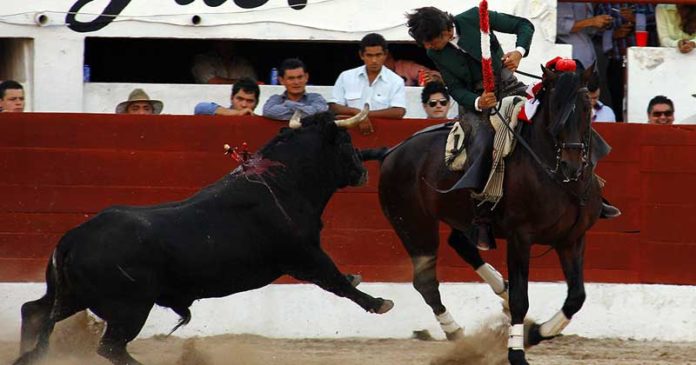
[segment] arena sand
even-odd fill
[[[503,365],[507,364],[506,340],[507,326],[503,317],[487,320],[485,326],[474,331],[464,339],[455,343],[414,339],[280,339],[249,335],[227,335],[188,339],[160,336],[136,340],[130,344],[129,350],[134,357],[147,365],[320,365],[328,364],[335,365]],[[527,350],[528,362],[537,365],[639,365],[696,364],[696,342],[673,342],[639,341],[612,339],[589,339],[571,335],[559,337]],[[50,354],[40,365],[69,365],[82,364],[109,365],[109,362],[93,353],[103,326],[82,313],[59,324],[52,337]],[[18,342],[0,342],[0,364],[10,364],[16,358],[19,346]],[[427,338],[422,332],[418,337]]]

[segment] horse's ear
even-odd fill
[[[557,74],[553,71],[547,68],[543,65],[540,65],[542,72],[543,76],[542,77],[542,81],[546,84],[551,81],[555,80],[557,78]]]
[[[595,67],[596,63],[593,62],[589,67],[582,72],[582,83],[583,85],[587,85],[590,79],[592,78],[595,71]]]

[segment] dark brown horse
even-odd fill
[[[461,232],[468,229],[474,215],[477,202],[472,199],[468,190],[457,190],[444,194],[435,190],[446,190],[455,184],[462,173],[449,171],[443,161],[445,142],[450,128],[437,128],[417,134],[379,157],[383,158],[379,188],[380,203],[386,216],[393,226],[410,256],[414,267],[413,285],[432,309],[448,338],[460,337],[463,331],[447,311],[440,298],[436,268],[439,241],[438,226],[440,220],[454,229],[448,242],[464,260],[469,263],[497,294],[506,299],[508,294],[511,321],[508,358],[511,364],[527,364],[524,353],[522,324],[528,309],[528,279],[531,244],[550,245],[558,254],[568,287],[568,294],[562,309],[553,318],[539,326],[534,326],[527,336],[527,342],[533,344],[557,336],[583,304],[585,298],[583,264],[585,233],[599,217],[601,208],[600,186],[593,173],[595,162],[592,157],[593,140],[590,122],[591,110],[586,84],[593,70],[556,73],[542,67],[545,77],[540,106],[531,124],[525,125],[520,133],[528,148],[518,141],[516,149],[506,160],[503,198],[492,212],[494,231],[497,237],[506,239],[509,288],[499,273],[482,259],[474,244]]]

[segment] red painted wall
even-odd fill
[[[223,155],[222,144],[238,145],[246,141],[254,151],[276,133],[283,124],[256,117],[228,118],[181,116],[160,116],[142,117],[115,115],[26,113],[0,116],[0,281],[42,281],[45,264],[53,247],[63,233],[105,207],[114,204],[145,205],[185,198],[203,186],[213,182],[235,167],[236,163]],[[597,128],[614,147],[613,152],[600,164],[598,173],[609,181],[604,194],[622,209],[623,217],[610,221],[602,221],[589,233],[586,260],[586,280],[599,282],[696,284],[696,240],[694,236],[696,197],[696,128],[689,126],[672,127],[631,124],[598,124]],[[411,266],[408,257],[380,210],[377,197],[378,167],[377,162],[369,162],[370,182],[366,187],[346,189],[335,195],[324,215],[323,245],[343,271],[360,273],[369,281],[411,281]],[[376,133],[370,136],[353,133],[355,145],[364,148],[395,144],[430,123],[424,120],[374,121]],[[441,281],[473,281],[479,278],[444,242],[448,231],[443,226],[439,273]],[[531,279],[539,281],[563,280],[555,254],[551,253],[531,261]],[[504,249],[483,254],[494,265],[504,271]],[[536,247],[535,254],[544,253],[545,247]]]

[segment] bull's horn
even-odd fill
[[[361,112],[349,118],[341,120],[336,120],[335,122],[339,127],[350,128],[355,126],[366,118],[369,112],[369,104],[366,103],[363,108]]]
[[[296,129],[301,127],[302,125],[300,121],[301,117],[301,113],[302,114],[300,110],[296,110],[293,114],[289,122],[289,127],[293,129]]]

